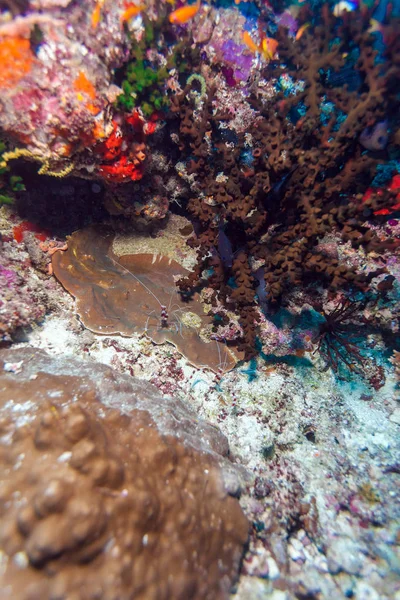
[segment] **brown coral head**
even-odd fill
[[[179,435],[161,433],[161,424],[150,416],[150,410],[166,408],[156,389],[115,373],[106,366],[89,364],[73,359],[52,359],[43,352],[27,349],[0,352],[0,409],[2,433],[0,459],[2,473],[0,543],[4,560],[0,576],[0,586],[12,598],[31,600],[35,598],[117,599],[144,598],[172,598],[179,600],[213,598],[221,600],[228,598],[231,585],[237,574],[243,546],[247,538],[248,525],[237,500],[224,491],[221,468],[216,454],[203,452],[190,445],[188,431],[196,432],[196,422],[186,408],[186,414],[170,399],[169,411],[174,413]],[[2,369],[6,361],[22,364],[19,374],[7,373]],[[218,445],[209,438],[222,436],[204,423],[203,432],[212,446]]]

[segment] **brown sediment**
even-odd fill
[[[0,542],[4,558],[0,583],[2,590],[9,590],[9,597],[25,600],[50,598],[99,599],[162,598],[187,599],[228,598],[230,588],[237,575],[243,546],[247,539],[248,525],[237,500],[228,494],[224,488],[221,450],[227,453],[226,440],[218,430],[197,419],[178,402],[161,397],[156,389],[115,373],[107,366],[67,359],[53,359],[41,351],[25,349],[0,352],[1,471],[0,506],[1,513]],[[199,449],[205,441],[209,452]]]
[[[66,289],[76,298],[78,315],[87,328],[97,333],[128,336],[144,332],[157,344],[169,342],[193,364],[198,367],[204,366],[213,370],[229,371],[241,357],[238,353],[234,353],[223,344],[210,339],[212,319],[204,314],[204,309],[196,294],[190,302],[183,301],[176,287],[175,280],[190,273],[183,267],[168,257],[150,254],[137,254],[118,257],[111,250],[114,233],[105,227],[94,226],[74,233],[68,240],[68,251],[53,255],[52,262],[55,275]],[[167,314],[166,325],[162,325],[162,306],[166,307]]]

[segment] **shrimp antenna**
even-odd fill
[[[111,257],[109,257],[113,264],[121,268],[131,276],[140,284],[142,285],[144,289],[150,293],[160,306],[161,307],[163,307],[162,303],[161,303],[157,297],[140,279],[125,267],[116,261]]]

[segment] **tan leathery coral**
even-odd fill
[[[226,345],[212,340],[212,319],[204,313],[204,308],[196,294],[190,302],[183,301],[175,284],[176,279],[187,275],[188,271],[175,261],[165,256],[149,254],[134,254],[117,257],[112,251],[113,231],[104,227],[93,226],[76,232],[69,237],[67,252],[53,254],[52,264],[55,276],[76,299],[78,313],[84,325],[95,333],[129,335],[145,332],[156,345],[168,341],[195,366],[225,371],[231,370],[242,356],[237,352],[232,352]],[[163,321],[164,308],[167,318]]]

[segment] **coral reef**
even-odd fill
[[[373,599],[392,600],[398,589],[397,525],[399,506],[396,502],[399,456],[398,442],[399,412],[392,369],[388,367],[385,385],[376,391],[354,371],[350,381],[339,381],[315,354],[304,360],[289,356],[259,358],[248,365],[236,368],[217,380],[210,371],[194,369],[184,359],[165,345],[155,346],[141,337],[103,336],[86,331],[66,333],[73,318],[72,313],[63,318],[49,317],[41,328],[34,331],[25,347],[40,346],[54,355],[88,357],[92,360],[112,365],[121,373],[130,373],[189,404],[198,415],[218,426],[230,440],[231,455],[236,464],[243,464],[255,475],[240,501],[252,524],[250,545],[246,553],[236,596],[240,599],[285,597],[289,599],[318,593],[324,599],[332,596],[340,600],[368,593]],[[367,339],[375,344],[375,353],[383,361],[383,351],[374,334]]]
[[[396,377],[400,383],[400,352],[396,351],[395,350],[393,356],[391,359],[392,364],[394,365]]]
[[[215,86],[209,86],[207,97],[199,108],[191,98],[189,86],[172,99],[171,109],[179,118],[179,148],[187,154],[186,171],[195,177],[187,207],[194,221],[198,223],[193,243],[198,249],[198,266],[192,274],[180,282],[181,291],[188,292],[207,278],[202,279],[204,272],[213,272],[207,283],[214,288],[219,300],[239,311],[245,338],[242,345],[248,356],[254,353],[254,333],[256,324],[254,263],[263,268],[266,300],[275,303],[293,287],[319,281],[335,291],[347,287],[366,290],[374,277],[385,272],[384,268],[358,273],[317,249],[318,243],[330,232],[338,230],[344,242],[350,241],[354,248],[361,247],[368,253],[392,250],[398,246],[398,240],[379,238],[368,225],[368,220],[381,209],[396,206],[396,190],[364,196],[378,159],[360,148],[358,137],[370,122],[396,112],[398,105],[395,89],[398,50],[395,44],[388,45],[385,54],[377,61],[378,51],[374,49],[374,36],[367,31],[368,13],[347,19],[338,19],[323,8],[320,18],[297,40],[293,40],[284,28],[278,29],[279,55],[285,70],[295,82],[302,81],[304,85],[296,87],[290,95],[281,92],[265,105],[254,93],[249,96],[249,104],[260,113],[245,135],[237,133],[232,143],[224,142],[220,123],[229,122],[230,115],[214,109]],[[349,60],[360,77],[359,91],[350,91],[346,85],[326,85],[331,73],[346,68]],[[220,247],[222,237],[231,243],[230,259],[223,255]],[[278,69],[267,66],[265,72],[278,76]],[[251,151],[250,167],[245,164],[244,154]],[[327,105],[330,111],[328,120],[323,116]],[[357,47],[358,60],[351,59]]]
[[[177,598],[226,598],[237,573],[242,550],[248,534],[248,525],[237,500],[228,494],[224,485],[224,468],[229,473],[230,485],[234,484],[234,470],[223,457],[228,451],[226,439],[216,429],[194,418],[181,403],[159,396],[157,391],[116,373],[107,367],[74,360],[51,359],[45,352],[26,350],[1,351],[1,404],[3,439],[1,456],[3,465],[8,467],[2,482],[0,539],[3,550],[10,559],[1,574],[2,587],[12,590],[12,595],[21,598],[65,596],[115,598],[162,596]]]
[[[141,179],[143,175],[143,164],[146,158],[146,144],[145,142],[147,135],[153,131],[153,127],[149,127],[141,117],[137,111],[133,111],[130,115],[126,116],[122,124],[118,124],[116,120],[112,120],[112,130],[108,138],[101,133],[99,138],[106,137],[105,141],[100,141],[93,150],[94,153],[101,157],[101,163],[98,168],[98,173],[103,176],[105,180],[114,183],[123,183],[129,181],[136,181]]]
[[[136,106],[140,106],[145,117],[150,117],[159,111],[167,108],[169,104],[168,96],[164,92],[164,85],[169,76],[169,71],[173,61],[169,57],[169,64],[158,51],[161,45],[159,39],[161,31],[168,36],[168,26],[165,17],[159,16],[157,22],[153,23],[148,17],[144,16],[143,21],[144,32],[140,41],[134,41],[129,62],[124,68],[123,79],[121,86],[123,91],[116,99],[116,106],[130,113]]]
[[[67,13],[63,7],[52,7],[42,13],[24,14],[0,25],[0,54],[9,66],[1,75],[0,125],[3,131],[17,147],[2,155],[2,168],[21,157],[39,163],[39,173],[61,178],[73,174],[90,178],[98,178],[117,183],[140,179],[146,154],[146,137],[154,131],[154,123],[146,123],[142,118],[143,113],[150,117],[151,112],[143,110],[140,117],[132,105],[129,113],[119,113],[111,107],[122,90],[113,82],[114,70],[127,60],[131,43],[129,29],[124,24],[125,3],[121,1],[109,6],[94,1],[84,6],[70,5]],[[38,28],[40,32],[40,39],[33,51],[32,37]]]
[[[43,291],[37,295],[29,288],[29,283],[30,277],[25,279],[24,274],[11,268],[12,264],[7,265],[8,260],[5,265],[0,265],[0,341],[10,341],[12,335],[17,328],[29,326],[30,324],[43,318],[47,311],[46,302],[48,297]]]
[[[397,478],[399,473],[400,187],[399,4],[395,3],[249,2],[122,1],[8,0],[0,3],[0,57],[5,66],[0,75],[0,346],[13,348],[0,356],[1,454],[4,468],[0,499],[1,588],[18,598],[226,598],[270,600],[391,600],[399,595]]]
[[[111,70],[123,62],[127,48],[127,39],[119,20],[123,2],[104,7],[102,21],[96,29],[92,27],[90,5],[69,7],[67,18],[63,7],[53,7],[44,12],[28,12],[0,25],[1,53],[7,54],[9,69],[3,73],[1,83],[0,121],[3,130],[18,144],[24,144],[33,159],[45,164],[55,172],[60,172],[76,162],[75,154],[83,151],[88,139],[102,118],[102,112],[110,102]],[[30,37],[33,31],[39,29],[41,34],[39,42],[34,50]],[[113,35],[113,47],[108,46],[107,41]]]

